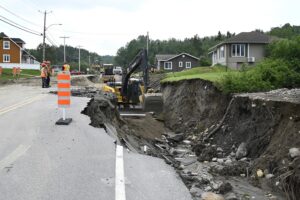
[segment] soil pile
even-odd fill
[[[95,84],[90,80],[94,80],[93,79],[86,76],[72,76],[71,79],[71,84],[72,86],[83,87],[92,86]]]

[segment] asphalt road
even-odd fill
[[[90,118],[79,113],[85,107],[89,99],[85,98],[72,98],[72,106],[67,111],[67,117],[71,117],[74,121],[68,126],[56,126],[55,122],[61,117],[61,111],[57,108],[55,95],[48,94],[49,89],[14,85],[10,86],[0,87],[0,199],[11,200],[88,200],[96,199],[109,200],[190,200],[191,196],[179,177],[172,168],[164,163],[161,159],[135,154],[124,150],[122,155],[116,153],[116,147],[112,140],[103,129],[99,129],[89,126]]]

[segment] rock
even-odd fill
[[[220,147],[218,147],[217,150],[219,152],[223,152],[223,149]]]
[[[222,196],[211,192],[207,192],[203,193],[201,197],[202,199],[203,200],[225,200]]]
[[[225,200],[238,200],[237,196],[232,192],[228,193],[225,195]]]
[[[277,196],[272,195],[272,196],[269,197],[269,200],[279,200]]]
[[[191,141],[189,140],[183,140],[183,143],[189,145],[187,144],[191,144]]]
[[[167,136],[168,140],[170,140],[172,142],[180,142],[184,140],[184,133],[180,133],[176,134],[168,134],[168,138]]]
[[[244,161],[244,162],[248,160],[245,156],[244,158],[241,158],[240,161]]]
[[[231,152],[230,155],[231,157],[235,157],[237,155],[233,152]]]
[[[262,170],[260,169],[258,169],[256,173],[257,177],[260,178],[264,176],[264,174]]]
[[[243,158],[243,157],[247,156],[247,152],[246,143],[245,144],[244,142],[240,144],[237,150],[236,154],[236,158],[239,159]]]
[[[194,186],[192,186],[190,190],[191,195],[195,197],[201,197],[204,192],[204,191],[199,188],[198,188]]]
[[[213,182],[212,180],[211,185],[211,186],[214,191],[218,191],[222,183],[223,182]]]
[[[290,148],[289,151],[289,156],[292,158],[299,157],[300,156],[300,152],[299,148]]]
[[[221,164],[224,163],[224,160],[220,158],[216,160],[218,161],[217,162]]]
[[[231,184],[227,182],[226,183],[222,183],[220,186],[219,190],[220,194],[225,194],[232,191],[233,188]]]
[[[206,186],[204,190],[207,192],[212,190],[212,187],[211,186],[207,186],[207,188]]]
[[[217,162],[218,159],[216,158],[212,158],[212,162]]]
[[[268,174],[264,177],[266,177],[266,179],[270,179],[274,177],[274,175],[272,174]]]
[[[233,162],[229,159],[228,158],[225,162],[225,165],[231,165],[232,163]]]
[[[188,149],[180,148],[176,148],[175,150],[174,148],[173,154],[177,155],[178,154],[183,154],[188,152],[189,150]]]
[[[246,174],[240,174],[241,177],[246,177]]]

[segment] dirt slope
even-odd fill
[[[173,83],[163,84],[162,88],[163,92],[164,108],[164,117],[166,126],[174,130],[181,132],[192,132],[202,131],[214,124],[221,119],[225,112],[230,99],[230,97],[221,93],[217,88],[213,86],[211,82],[196,79],[194,80],[189,80],[177,82]]]
[[[300,168],[299,170],[300,157],[291,158],[289,152],[291,148],[300,148],[300,89],[290,90],[284,89],[263,93],[242,94],[234,95],[232,98],[219,92],[210,82],[199,80],[190,80],[169,84],[163,85],[164,103],[164,114],[165,124],[174,131],[186,133],[186,137],[192,141],[193,149],[198,157],[198,161],[226,160],[230,160],[233,164],[223,170],[215,173],[222,173],[222,175],[239,175],[238,171],[233,167],[238,160],[242,159],[247,165],[237,167],[243,171],[247,171],[252,178],[251,181],[257,185],[262,186],[265,180],[258,178],[257,171],[264,177],[265,175],[274,176],[268,183],[276,189],[280,189],[287,194],[287,198],[294,199],[300,199]]]

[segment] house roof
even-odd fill
[[[256,43],[261,43],[266,44],[270,42],[271,37],[263,33],[257,31],[254,31],[250,32],[242,32],[237,35],[230,38],[223,43]]]
[[[181,53],[176,55],[174,54],[167,54],[163,55],[165,54],[160,54],[156,55],[156,60],[161,61],[168,61],[180,56],[185,55],[193,58],[198,60],[200,59],[196,57],[187,53]]]
[[[272,38],[272,37],[263,33],[257,31],[253,31],[251,32],[242,32],[212,47],[208,50],[213,50],[218,47],[224,44],[242,43],[257,44],[267,44],[271,42]]]
[[[7,35],[5,35],[2,31],[0,34],[0,38],[7,37]]]
[[[16,43],[20,43],[25,44],[25,43],[22,39],[18,38],[11,38],[11,40],[12,40]]]
[[[159,54],[155,56],[156,60],[161,61],[166,61],[170,59],[171,58],[175,57],[177,55],[173,54]]]
[[[183,53],[176,55],[174,57],[167,59],[170,60],[171,60],[177,57],[184,55],[186,55],[195,59],[199,60],[200,59],[196,57],[187,53]]]

